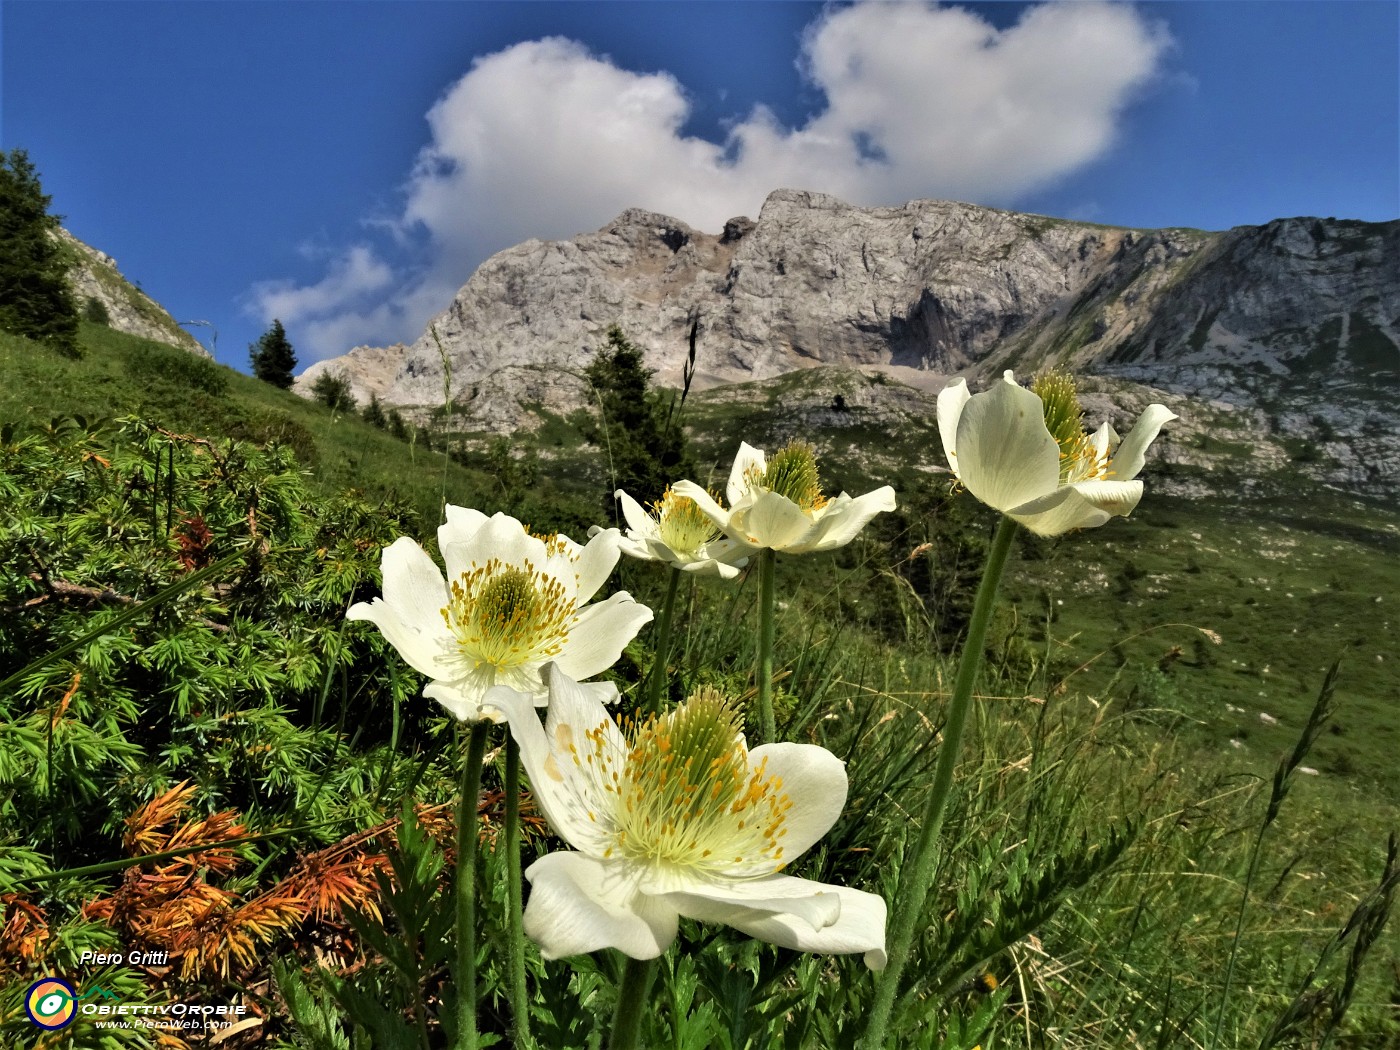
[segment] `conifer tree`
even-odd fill
[[[686,478],[693,468],[684,430],[673,408],[673,394],[652,389],[650,383],[654,371],[643,367],[643,352],[629,341],[619,326],[614,325],[607,331],[607,339],[585,371],[596,402],[591,407],[598,419],[583,426],[584,436],[590,441],[608,447],[615,484],[643,504],[660,499],[669,483]],[[611,491],[604,501],[610,509],[614,505]]]
[[[43,193],[37,173],[25,150],[0,151],[0,329],[49,343],[67,354],[77,355],[78,307],[67,278],[69,261],[65,250],[56,238],[60,217],[48,213],[51,198]]]
[[[350,380],[342,373],[322,372],[315,381],[312,387],[312,396],[318,401],[334,411],[355,411],[356,401],[351,391]]]
[[[289,389],[293,383],[293,371],[298,363],[281,321],[275,318],[272,326],[253,344],[249,346],[251,363],[255,377],[283,389]]]
[[[362,415],[365,421],[381,429],[385,429],[388,425],[388,418],[384,410],[382,403],[376,394],[371,394],[370,402],[362,409]]]

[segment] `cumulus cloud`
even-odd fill
[[[317,358],[344,351],[356,343],[414,338],[486,255],[531,237],[558,238],[596,228],[628,206],[670,214],[700,229],[717,231],[728,217],[756,214],[767,194],[779,186],[817,190],[866,206],[936,196],[1006,206],[1099,158],[1111,144],[1123,110],[1154,75],[1169,40],[1131,5],[1102,3],[1049,3],[1027,9],[1016,25],[1000,30],[969,11],[921,3],[865,3],[826,11],[804,34],[797,62],[826,105],[800,127],[786,127],[762,104],[733,122],[721,143],[680,134],[691,109],[684,87],[670,73],[628,71],[560,36],[528,41],[478,59],[427,113],[431,137],[408,177],[399,233],[427,233],[428,253],[417,273],[365,308],[363,299],[390,284],[388,269],[367,247],[352,248],[321,282],[303,287],[277,281],[254,290],[260,312],[303,327],[303,339]]]

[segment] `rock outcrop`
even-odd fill
[[[81,310],[88,300],[97,300],[105,309],[110,327],[119,331],[176,347],[207,358],[211,356],[203,346],[177,323],[165,309],[123,277],[114,259],[81,241],[66,230],[59,228],[58,239],[68,247],[75,261],[69,270],[69,280]]]
[[[720,233],[704,233],[666,216],[632,208],[601,229],[564,242],[529,241],[489,258],[413,345],[384,351],[361,348],[315,369],[340,368],[359,389],[401,407],[442,405],[446,354],[454,403],[465,408],[473,429],[507,429],[520,424],[522,399],[562,410],[579,404],[578,374],[614,322],[641,348],[663,384],[678,385],[695,334],[695,389],[768,378],[816,365],[858,366],[941,379],[955,373],[984,379],[1008,367],[1025,373],[1054,364],[1261,411],[1284,429],[1300,411],[1324,435],[1339,425],[1394,432],[1400,383],[1400,224],[1296,217],[1217,233],[1186,229],[1136,230],[1081,223],[942,201],[914,201],[899,207],[859,208],[818,193],[780,189],[769,196],[757,219],[733,218]],[[1366,470],[1396,475],[1400,438],[1366,452]]]

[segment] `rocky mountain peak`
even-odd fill
[[[563,241],[529,241],[487,259],[413,345],[383,351],[366,348],[310,368],[298,384],[304,390],[322,369],[342,369],[358,389],[401,407],[442,405],[446,351],[453,401],[467,410],[472,429],[508,430],[521,423],[521,399],[567,410],[582,403],[580,374],[612,323],[620,325],[664,383],[678,386],[694,332],[697,389],[775,377],[816,365],[875,368],[909,376],[992,375],[1011,366],[1025,373],[1052,365],[1258,406],[1276,403],[1303,380],[1322,375],[1365,396],[1400,385],[1400,222],[1367,223],[1336,219],[1292,218],[1220,232],[1175,228],[1140,231],[937,200],[918,200],[891,207],[856,207],[827,194],[783,188],[768,195],[757,218],[735,217],[714,234],[644,209],[628,209],[598,230]]]

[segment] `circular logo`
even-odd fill
[[[76,995],[72,986],[62,979],[54,977],[44,977],[30,987],[25,995],[25,1010],[31,1022],[41,1028],[53,1031],[63,1029],[72,1023],[76,1016]]]

